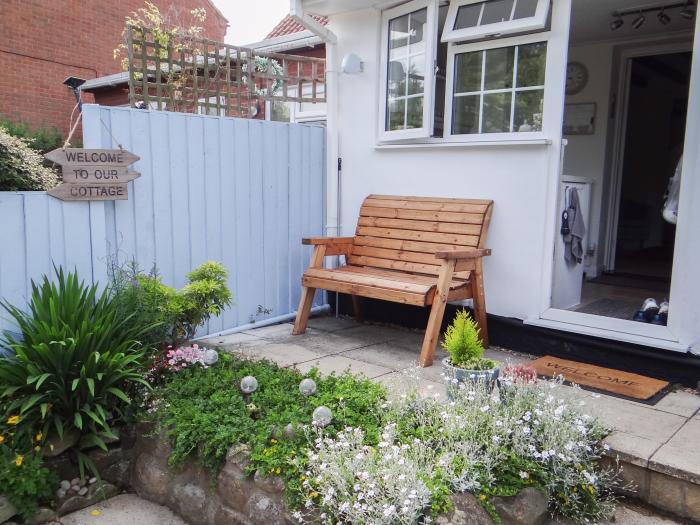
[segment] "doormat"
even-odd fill
[[[628,320],[631,320],[636,312],[640,309],[640,300],[634,299],[601,298],[580,307],[576,308],[576,312]]]
[[[550,377],[563,376],[564,380],[592,390],[640,401],[654,404],[664,396],[668,389],[668,382],[628,372],[547,356],[545,356],[529,363],[541,376]]]

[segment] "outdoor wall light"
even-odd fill
[[[695,16],[696,12],[695,10],[690,3],[688,3],[685,8],[680,11],[679,14],[682,18],[689,20],[692,20]]]
[[[360,57],[354,53],[351,53],[344,56],[341,63],[341,68],[344,73],[349,74],[357,74],[362,72],[364,68],[363,63]]]
[[[662,25],[666,25],[671,21],[670,17],[666,14],[663,8],[662,9],[658,14],[657,17],[659,21]]]

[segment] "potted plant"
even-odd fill
[[[518,385],[523,385],[535,382],[537,379],[537,371],[531,366],[524,364],[507,364],[502,370],[500,376],[497,381],[499,389],[499,394],[502,401],[506,402],[513,399],[515,391]]]
[[[448,395],[452,398],[454,391],[459,388],[460,384],[479,381],[485,381],[492,386],[499,375],[499,363],[493,360],[484,358],[484,348],[479,329],[475,321],[471,318],[466,309],[458,310],[455,318],[444,334],[444,341],[442,345],[449,355],[443,362],[444,373],[448,383],[447,388]]]

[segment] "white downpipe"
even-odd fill
[[[265,319],[254,323],[250,323],[215,333],[195,338],[194,341],[229,335],[240,332],[257,328],[282,323],[294,319],[296,316],[296,312],[291,313]],[[326,304],[311,308],[311,314],[323,313],[326,312],[330,309],[330,305]]]
[[[297,22],[316,35],[326,44],[326,88],[327,110],[326,193],[326,210],[325,233],[328,237],[340,235],[341,228],[340,217],[340,189],[338,165],[339,149],[338,106],[339,99],[338,90],[337,49],[337,36],[329,29],[312,18],[304,12],[302,0],[290,0],[290,16]]]

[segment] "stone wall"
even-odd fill
[[[146,426],[135,429],[137,437],[133,447],[127,454],[133,459],[129,474],[131,488],[141,497],[169,507],[192,525],[285,525],[295,523],[283,500],[284,483],[280,476],[267,476],[258,471],[251,475],[246,472],[250,463],[248,448],[244,445],[234,446],[229,450],[224,467],[215,479],[201,467],[192,462],[181,469],[172,469],[167,462],[172,450],[165,434],[154,435]],[[515,497],[494,498],[493,502],[498,510],[504,525],[539,525],[547,521],[547,498],[535,488],[527,488]],[[468,493],[453,496],[454,509],[447,515],[439,517],[436,521],[439,525],[493,525],[492,519],[474,496]],[[112,466],[113,471],[122,471]]]

